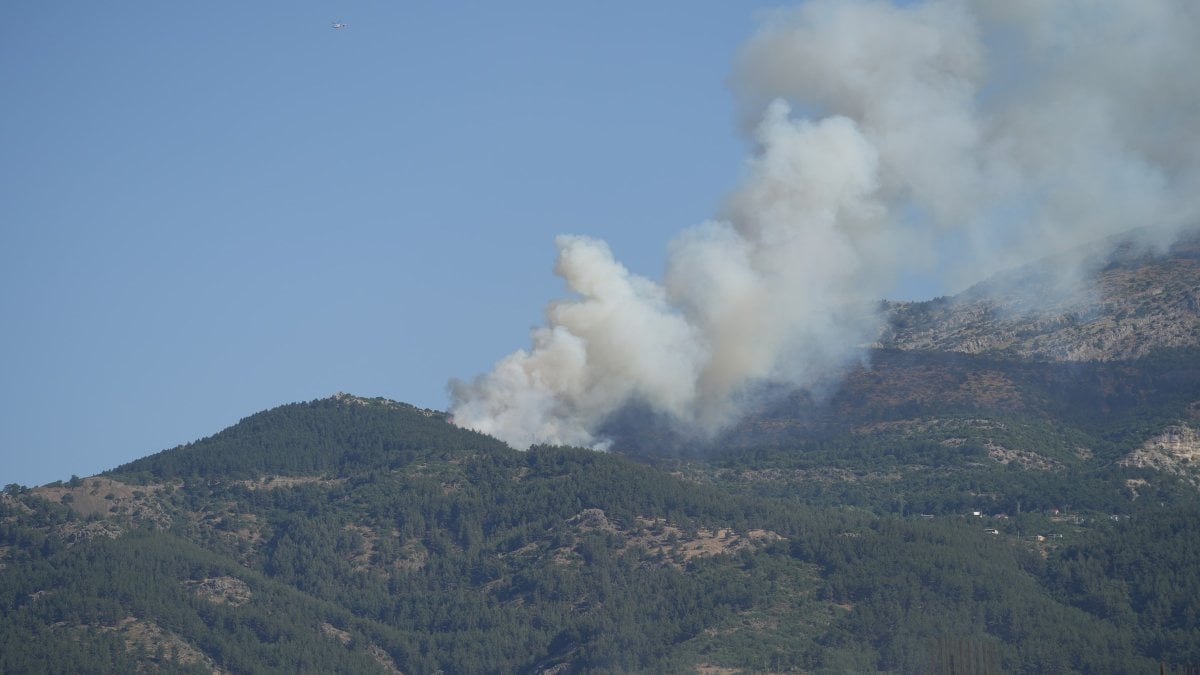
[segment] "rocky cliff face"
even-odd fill
[[[1109,361],[1135,359],[1161,348],[1200,346],[1200,236],[1194,236],[1173,246],[1165,255],[1142,254],[1130,245],[1118,246],[1114,253],[1092,263],[1083,279],[1064,286],[1055,275],[1053,260],[1030,266],[972,288],[959,295],[925,302],[886,302],[888,321],[875,346],[886,348],[971,353],[1000,353],[1033,360],[1064,362],[1081,361]]]
[[[1161,433],[1148,440],[1139,448],[1118,462],[1123,466],[1150,468],[1179,476],[1189,483],[1200,487],[1200,431],[1187,425],[1170,426]]]

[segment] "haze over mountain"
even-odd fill
[[[783,383],[759,388],[745,406],[745,415],[716,437],[698,439],[671,418],[643,405],[631,405],[609,417],[600,429],[613,440],[615,450],[646,454],[713,452],[712,448],[799,442],[867,429],[879,422],[885,427],[922,426],[922,415],[958,414],[1001,415],[1013,424],[1070,428],[1085,419],[1109,427],[1108,433],[1140,445],[1141,422],[1114,413],[1125,408],[1136,417],[1163,405],[1171,409],[1155,412],[1187,419],[1188,395],[1200,378],[1200,236],[1187,236],[1159,255],[1134,242],[1145,240],[1134,234],[1100,242],[1069,257],[1089,261],[1079,269],[1090,270],[1066,286],[1057,274],[1061,258],[1050,257],[995,276],[959,294],[921,302],[882,302],[884,323],[874,343],[863,349],[862,360],[839,374],[799,387]]]
[[[1161,349],[1200,345],[1200,233],[1180,238],[1164,255],[1156,256],[1141,243],[1146,238],[1135,233],[1100,242],[1066,257],[1069,262],[1079,261],[1080,275],[1066,283],[1057,273],[1064,263],[1063,257],[1043,259],[985,281],[958,295],[929,302],[885,303],[888,324],[876,345],[885,348],[980,353],[1004,353],[1039,361],[1108,361],[1138,358]]]

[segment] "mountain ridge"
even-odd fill
[[[1200,345],[1200,234],[1178,240],[1162,254],[1149,253],[1124,238],[1106,243],[1112,254],[1101,257],[1097,254],[1083,267],[1084,274],[1065,285],[1059,282],[1052,257],[980,283],[955,296],[920,302],[884,302],[887,324],[874,346],[881,348],[977,353],[1000,353],[1031,360],[1054,361],[1106,361],[1136,359],[1159,349]]]
[[[492,448],[507,447],[495,439],[448,424],[446,413],[381,398],[364,398],[340,392],[330,397],[278,406],[249,416],[214,435],[130,462],[108,471],[104,475],[134,474],[143,473],[159,478],[189,475],[206,476],[214,464],[232,473],[229,477],[253,477],[268,473],[289,475],[337,472],[346,464],[361,468],[383,467],[390,463],[411,461],[417,454],[458,450],[469,447]]]

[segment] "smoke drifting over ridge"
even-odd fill
[[[1142,226],[1151,226],[1160,246],[1184,229],[1196,227],[1200,206],[1200,9],[1188,0],[1136,0],[1089,4],[1023,0],[931,1],[899,7],[882,0],[817,0],[771,14],[741,52],[731,83],[756,150],[719,217],[681,232],[669,248],[666,278],[660,283],[631,274],[601,241],[583,236],[559,236],[556,270],[576,297],[552,302],[529,350],[515,351],[471,383],[452,382],[454,421],[523,448],[535,442],[603,447],[594,430],[629,402],[641,403],[698,432],[711,432],[734,420],[749,388],[766,380],[808,385],[842,369],[878,331],[877,303],[904,273],[943,273],[948,283],[960,287],[1000,269]]]

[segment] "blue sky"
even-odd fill
[[[0,483],[38,484],[99,471],[215,432],[258,410],[344,391],[444,409],[449,377],[470,378],[527,341],[546,301],[564,292],[552,273],[555,234],[570,232],[603,237],[632,271],[658,278],[670,236],[713,215],[738,178],[746,150],[725,83],[735,52],[756,26],[754,2],[563,3],[295,2],[246,3],[12,2],[0,27],[0,137],[0,318]]]

